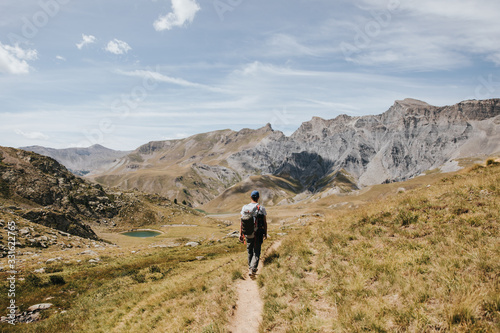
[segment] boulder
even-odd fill
[[[29,311],[33,312],[35,311],[44,310],[48,309],[54,305],[51,303],[39,303],[41,304],[36,304],[29,307],[28,310]]]

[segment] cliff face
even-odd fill
[[[157,192],[170,198],[185,199],[194,205],[209,202],[230,187],[253,176],[268,175],[285,179],[299,185],[302,192],[315,192],[330,188],[344,191],[370,185],[405,180],[428,170],[437,168],[449,161],[458,158],[483,156],[500,152],[500,99],[477,101],[466,101],[452,106],[436,107],[415,99],[407,99],[395,102],[385,113],[373,116],[353,117],[342,115],[330,120],[315,117],[310,121],[304,123],[289,137],[278,131],[274,131],[269,125],[257,130],[244,130],[237,132],[227,130],[201,134],[182,140],[155,142],[145,145],[118,161],[113,168],[95,178],[100,183],[127,188],[136,187],[147,192]]]
[[[231,155],[228,159],[229,165],[238,170],[262,170],[267,173],[289,177],[300,180],[303,185],[312,189],[321,178],[344,169],[356,179],[357,185],[362,186],[404,180],[415,176],[427,170],[436,168],[455,158],[486,155],[500,151],[500,100],[468,101],[445,107],[435,107],[420,101],[407,99],[396,103],[382,115],[358,117],[343,115],[329,121],[315,117],[311,121],[303,123],[299,129],[288,138],[282,135],[271,137],[254,148]]]

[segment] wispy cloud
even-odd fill
[[[341,19],[344,32],[351,30],[350,36],[344,33],[343,38],[344,52],[345,60],[363,66],[375,68],[386,68],[395,70],[418,71],[451,70],[471,65],[475,57],[480,56],[485,60],[500,64],[496,55],[500,54],[500,44],[494,42],[500,34],[500,26],[497,13],[500,12],[500,3],[495,0],[480,0],[472,2],[468,1],[444,0],[438,2],[431,0],[392,2],[399,5],[391,8],[387,0],[355,0],[355,4],[364,11],[365,15],[354,17],[350,21]]]
[[[82,34],[82,40],[81,42],[76,44],[77,48],[81,50],[84,46],[95,43],[97,39],[96,38],[96,37],[92,35],[88,35]]]
[[[57,54],[56,59],[62,61],[66,61],[66,58],[62,56],[58,55]]]
[[[24,132],[21,130],[16,128],[15,133],[24,137],[28,139],[47,140],[49,139],[49,136],[40,132]]]
[[[158,82],[168,83],[176,85],[183,87],[198,88],[211,91],[218,92],[227,92],[224,90],[219,88],[206,85],[186,80],[185,79],[168,76],[154,71],[144,70],[136,70],[134,71],[118,71],[118,73],[124,75],[129,76],[133,76],[155,81]]]
[[[188,23],[192,23],[196,14],[201,8],[198,3],[194,0],[172,0],[172,12],[165,15],[159,17],[153,24],[156,31],[170,30],[174,27],[180,27]]]
[[[27,61],[36,60],[38,55],[37,51],[29,49],[25,50],[18,45],[11,46],[9,45],[5,45],[0,42],[0,73],[15,74],[26,74],[30,72],[30,67]]]
[[[113,40],[108,42],[107,46],[105,48],[106,51],[117,55],[121,55],[126,53],[132,49],[129,45],[129,44],[123,41],[116,39]]]

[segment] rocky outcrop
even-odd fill
[[[278,134],[264,141],[252,149],[236,153],[228,158],[228,164],[235,169],[243,169],[249,172],[258,169],[263,172],[297,179],[308,188],[316,181],[334,172],[344,170],[355,178],[359,186],[406,180],[427,170],[439,167],[451,159],[484,155],[500,152],[499,129],[500,100],[466,101],[453,106],[435,107],[421,101],[406,99],[395,103],[387,112],[375,116],[353,117],[342,115],[330,120],[315,117],[311,121],[303,123],[301,127],[289,137]],[[469,147],[475,142],[484,142],[472,151]]]

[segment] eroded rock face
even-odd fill
[[[310,185],[312,179],[319,179],[334,172],[344,170],[354,177],[360,186],[405,180],[430,169],[437,168],[452,158],[486,155],[500,151],[499,127],[500,100],[466,101],[453,106],[436,107],[417,100],[407,99],[395,103],[387,112],[375,116],[353,117],[343,115],[331,120],[326,120],[316,117],[305,123],[289,138],[281,135],[270,136],[254,148],[231,155],[228,159],[229,165],[237,170],[246,170],[249,174],[253,170],[261,170],[265,173],[287,176],[298,180],[305,186]],[[469,148],[477,143],[475,151]]]

